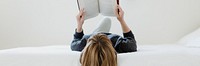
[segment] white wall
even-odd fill
[[[52,45],[65,44],[69,44],[73,37],[74,29],[76,26],[76,21],[75,17],[78,12],[77,6],[76,4],[76,0],[0,0],[0,49],[7,48],[19,47],[24,46],[31,46]],[[188,33],[194,30],[200,26],[200,0],[121,0],[121,5],[125,12],[125,19],[127,23],[131,28],[134,33],[139,44],[152,44],[167,43],[171,43],[176,41],[183,36]],[[95,26],[102,17],[100,16],[93,19],[87,20],[84,26],[84,30],[86,34],[90,33],[94,29],[90,28]],[[113,24],[112,27],[111,32],[116,33],[122,35],[119,24],[115,18],[111,19]]]

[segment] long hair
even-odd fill
[[[90,37],[87,42],[87,44],[85,48],[83,49],[80,59],[81,66],[117,66],[117,55],[115,49],[113,48],[112,43],[108,38],[106,35],[98,33],[98,34],[95,35]]]

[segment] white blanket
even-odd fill
[[[141,45],[143,46],[138,46],[138,52],[128,53],[118,54],[118,66],[200,66],[200,48],[189,48],[184,46],[174,45]],[[4,50],[0,50],[0,66],[80,66],[79,59],[80,52],[72,52],[69,47],[70,46],[58,45],[57,46],[53,46],[35,47],[25,47],[9,49]]]

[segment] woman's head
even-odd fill
[[[111,42],[106,35],[102,34],[98,33],[100,34],[97,34],[92,36],[88,39],[86,47],[84,48],[82,54],[80,58],[81,65],[84,66],[117,66],[117,55],[115,49],[113,47]]]

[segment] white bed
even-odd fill
[[[118,66],[200,66],[200,28],[185,36],[175,43],[173,44],[158,44],[160,45],[146,44],[144,45],[138,44],[138,52],[126,53],[122,54],[118,54]],[[70,47],[65,45],[55,45],[53,46],[31,47],[24,47],[14,48],[10,49],[0,50],[0,66],[80,66],[79,60],[80,52],[71,51]]]
[[[119,66],[200,66],[200,48],[196,48],[188,47],[176,44],[164,44],[162,45],[139,45],[138,48],[139,49],[138,52],[119,54],[118,55],[118,62]],[[9,49],[4,50],[0,50],[0,66],[80,66],[79,59],[80,52],[74,52],[70,50],[69,46],[61,45],[56,45],[52,46],[34,47],[24,47]]]

